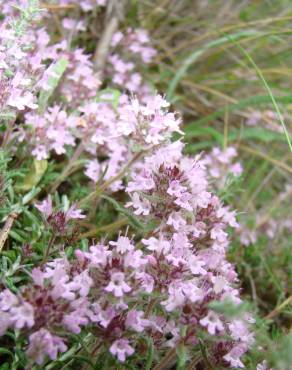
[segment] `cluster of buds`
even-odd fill
[[[78,219],[82,219],[86,217],[83,215],[81,210],[77,208],[74,203],[67,211],[62,210],[58,210],[54,211],[51,197],[50,196],[42,202],[38,204],[36,204],[36,208],[41,212],[44,217],[46,222],[50,227],[55,235],[63,235],[67,232],[69,223],[71,220]]]

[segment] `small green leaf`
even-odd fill
[[[235,317],[239,316],[245,312],[246,312],[249,306],[247,302],[238,305],[234,304],[231,300],[227,299],[223,301],[214,301],[209,304],[209,307],[214,311],[227,317]]]
[[[0,122],[3,121],[11,121],[15,119],[16,117],[15,113],[13,112],[7,112],[5,113],[0,113]]]
[[[256,139],[263,142],[280,141],[285,141],[285,137],[281,133],[272,131],[264,128],[252,127],[245,127],[241,130],[235,129],[230,130],[230,131],[228,135],[228,141],[235,141],[239,139],[243,140],[252,139]]]
[[[18,233],[13,230],[10,230],[9,234],[12,238],[21,243],[24,243],[25,241],[26,240],[22,238]]]
[[[186,131],[188,136],[195,137],[210,136],[214,138],[217,142],[219,145],[220,143],[221,147],[224,141],[224,136],[218,131],[215,128],[198,125],[196,126],[192,126],[192,130],[188,129],[189,126],[186,127]]]
[[[133,215],[129,210],[125,208],[118,202],[114,199],[108,196],[104,195],[102,195],[101,198],[105,199],[111,203],[115,208],[116,210],[127,217],[132,225],[134,227],[139,230],[144,229],[144,225],[140,222],[138,218]]]
[[[10,370],[10,366],[9,363],[5,362],[7,363],[5,363],[0,366],[0,370]]]
[[[148,346],[147,358],[146,359],[145,370],[151,370],[152,368],[153,359],[154,353],[154,347],[152,338],[148,337],[146,339]]]
[[[97,102],[107,102],[112,104],[112,105],[115,109],[117,108],[119,104],[119,100],[121,95],[121,93],[119,90],[111,88],[107,88],[98,92],[96,99]]]
[[[9,355],[13,358],[14,356],[12,352],[7,349],[0,347],[0,355],[4,354]]]
[[[47,160],[37,160],[35,158],[29,170],[29,172],[21,184],[16,187],[17,190],[23,192],[31,190],[33,187],[37,185],[47,170],[48,164]]]
[[[186,368],[185,367],[187,360],[187,356],[186,347],[182,344],[180,344],[177,349],[177,354],[178,358],[177,365],[176,369],[178,370],[182,370]]]
[[[44,112],[46,108],[48,101],[52,95],[54,91],[58,85],[61,78],[66,70],[66,69],[68,65],[68,60],[66,59],[60,59],[55,63],[50,65],[46,71],[49,75],[48,79],[47,84],[48,85],[46,90],[41,90],[38,101],[39,109],[40,112]]]

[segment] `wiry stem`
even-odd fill
[[[95,356],[102,345],[104,343],[101,341],[99,341],[95,346],[92,351],[91,353],[91,357],[93,360]],[[90,365],[85,365],[85,366],[84,370],[88,370],[90,369]]]
[[[62,173],[60,175],[52,185],[50,191],[52,193],[56,191],[60,185],[66,178],[69,174],[76,161],[80,156],[84,150],[84,144],[82,140],[77,147],[72,157],[69,161],[67,165],[64,169]]]
[[[113,230],[117,230],[122,226],[126,225],[128,223],[128,219],[124,218],[123,218],[112,223],[101,227],[92,229],[80,235],[78,239],[87,238],[93,237],[98,235],[99,233],[104,232],[109,232]]]
[[[194,370],[196,365],[202,360],[201,354],[198,354],[191,362],[188,367],[187,370]]]
[[[176,356],[176,348],[174,347],[175,348],[171,348],[166,354],[160,363],[155,366],[153,370],[165,370],[169,368],[169,364],[170,366],[173,362]]]
[[[94,60],[95,70],[102,72],[104,68],[106,62],[110,47],[112,38],[114,34],[117,30],[119,25],[119,22],[123,16],[123,12],[124,2],[123,0],[109,0],[107,5],[105,21],[105,28],[94,54]]]
[[[49,241],[46,249],[45,252],[42,262],[42,265],[46,264],[47,261],[50,253],[51,248],[56,238],[56,235],[54,234],[52,234]]]
[[[147,309],[146,308],[145,318],[148,318],[152,312],[152,310],[154,307],[157,300],[156,298],[152,298],[149,303]]]
[[[117,31],[119,22],[117,17],[113,16],[115,17],[111,18],[107,25],[100,41],[94,55],[94,59],[95,67],[96,71],[102,71],[106,62],[107,57],[109,50],[111,41],[114,33]]]
[[[4,148],[8,145],[10,136],[13,131],[13,128],[15,123],[15,119],[14,119],[8,123],[7,128],[4,135],[2,143],[1,147],[2,146]]]
[[[265,319],[271,319],[280,313],[284,307],[285,307],[291,303],[292,303],[292,295],[291,295],[281,304],[272,311],[266,316],[265,315]]]

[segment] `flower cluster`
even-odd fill
[[[132,180],[128,184],[127,191],[132,198],[127,207],[132,207],[136,215],[143,215],[147,220],[155,219],[157,227],[150,238],[141,240],[151,254],[151,267],[149,272],[154,281],[154,290],[165,294],[165,299],[160,302],[167,312],[176,314],[179,319],[175,319],[176,335],[173,342],[178,344],[182,339],[186,343],[194,345],[197,341],[197,334],[201,329],[205,330],[211,335],[216,335],[219,342],[210,349],[214,356],[214,361],[218,366],[226,361],[233,367],[244,367],[240,359],[253,341],[252,336],[249,332],[247,322],[251,318],[229,320],[208,308],[209,302],[230,300],[236,305],[240,304],[239,291],[236,287],[237,277],[233,267],[226,259],[226,250],[229,244],[226,230],[228,226],[233,227],[238,227],[235,217],[235,213],[222,205],[217,197],[208,191],[206,176],[203,163],[198,159],[190,159],[181,155],[181,145],[175,143],[161,149],[155,154],[145,159],[144,164],[137,168]],[[183,326],[187,327],[185,337],[181,338],[179,334]],[[230,341],[222,339],[230,335]],[[216,356],[219,350],[221,357]]]
[[[26,114],[26,124],[32,129],[25,134],[30,136],[30,142],[33,147],[32,153],[38,160],[48,158],[51,150],[60,155],[65,153],[68,146],[74,146],[77,140],[82,141],[85,149],[89,155],[95,157],[86,164],[85,174],[97,183],[101,173],[107,169],[104,179],[111,178],[117,174],[123,164],[137,148],[142,149],[147,149],[158,145],[169,140],[173,132],[182,133],[179,128],[180,120],[175,113],[168,111],[169,103],[159,95],[149,96],[146,103],[139,103],[137,99],[130,100],[125,96],[120,96],[120,104],[115,112],[110,102],[89,102],[78,109],[78,114],[68,116],[66,112],[56,105],[50,108],[42,115],[31,113]],[[113,189],[117,190],[122,182],[115,182]],[[97,157],[108,157],[102,163],[98,162]]]
[[[115,52],[109,56],[108,60],[111,65],[111,67],[108,72],[112,79],[113,83],[124,89],[125,88],[131,92],[136,94],[141,97],[149,95],[149,89],[143,81],[141,74],[136,71],[136,66],[135,61],[126,59],[127,53],[131,56],[137,56],[145,63],[150,63],[156,54],[156,50],[151,46],[149,37],[147,32],[141,29],[137,30],[133,30],[132,28],[128,28],[124,34],[119,31],[114,34],[112,39],[111,46],[115,48]]]
[[[27,113],[25,121],[26,125],[30,127],[31,131],[26,131],[26,138],[31,138],[30,142],[33,148],[31,154],[40,160],[49,158],[49,153],[52,149],[56,154],[60,155],[66,152],[66,145],[75,146],[75,139],[70,130],[72,125],[70,119],[68,119],[67,113],[58,106],[57,105],[48,108],[47,112],[41,115],[33,112]]]
[[[247,349],[253,340],[248,328],[249,317],[230,320],[208,308],[208,303],[217,298],[221,299],[232,298],[236,305],[240,302],[238,291],[229,285],[237,276],[227,262],[220,263],[218,255],[202,250],[196,255],[192,250],[191,243],[181,234],[174,234],[172,240],[152,237],[141,241],[147,248],[139,249],[129,237],[121,236],[107,245],[103,243],[91,246],[88,252],[76,251],[74,260],[68,261],[66,257],[60,258],[48,263],[43,269],[33,269],[32,274],[32,284],[21,289],[17,296],[7,289],[0,294],[1,323],[0,327],[2,336],[9,327],[28,330],[30,334],[27,355],[38,364],[42,364],[47,355],[50,359],[55,359],[58,352],[64,352],[67,348],[66,339],[56,333],[61,329],[78,334],[83,326],[89,327],[105,344],[110,352],[122,362],[134,352],[142,332],[154,337],[157,350],[183,343],[189,347],[198,344],[197,335],[202,329],[212,336],[216,335],[219,342],[211,346],[214,361],[218,364],[230,363],[232,367],[242,367],[241,356]],[[156,296],[154,306],[160,306],[158,313],[151,310],[151,301],[147,304],[146,297]],[[186,327],[186,333],[182,335],[182,327]]]
[[[174,132],[182,133],[179,128],[180,120],[175,113],[171,112],[167,109],[169,105],[164,98],[159,95],[153,96],[149,96],[146,103],[139,102],[136,98],[131,100],[126,95],[122,95],[119,100],[119,104],[115,112],[110,104],[105,102],[99,103],[91,103],[85,106],[80,109],[83,126],[80,130],[84,132],[81,137],[88,137],[87,149],[95,158],[88,162],[85,174],[91,178],[94,182],[97,182],[101,173],[107,169],[104,178],[106,180],[114,176],[118,173],[122,166],[135,152],[145,150],[156,147],[168,141]],[[112,185],[112,191],[121,188],[122,182],[119,180]],[[99,163],[95,155],[108,157],[109,159]],[[80,117],[75,121],[80,123]]]
[[[212,181],[214,185],[217,189],[222,189],[226,183],[226,181],[229,175],[238,176],[242,174],[243,170],[242,166],[239,162],[235,162],[237,155],[237,150],[233,147],[228,147],[223,150],[217,147],[212,149],[212,151],[204,156],[203,161],[208,171],[209,176]]]
[[[34,48],[34,44],[38,44],[35,35],[31,32],[26,32],[28,27],[28,23],[33,21],[37,12],[37,2],[31,1],[29,7],[23,10],[23,14],[21,19],[16,21],[12,18],[8,17],[1,23],[0,30],[0,84],[1,88],[0,95],[0,111],[2,115],[14,112],[23,111],[26,109],[37,109],[37,102],[34,94],[37,90],[37,82],[41,77],[45,67],[41,64],[42,58],[41,50]]]
[[[80,106],[80,102],[87,101],[91,98],[94,98],[101,83],[97,73],[94,70],[92,61],[90,59],[90,55],[84,53],[84,50],[80,49],[69,50],[70,48],[66,41],[62,41],[62,42],[51,47],[52,53],[56,59],[66,59],[68,62],[68,66],[65,73],[63,82],[61,86],[60,93],[66,98],[67,104],[71,107],[76,108]]]
[[[51,359],[56,359],[59,352],[63,352],[67,350],[67,346],[62,338],[54,333],[61,329],[74,333],[80,333],[81,327],[89,322],[89,303],[86,297],[91,283],[91,280],[81,262],[76,261],[75,266],[66,263],[66,259],[57,259],[47,265],[43,271],[37,268],[32,271],[32,284],[23,287],[17,296],[7,289],[0,293],[0,298],[1,320],[1,324],[0,329],[2,336],[9,327],[29,330],[29,344],[27,350],[27,355],[38,364],[42,364],[47,355]]]
[[[149,45],[151,44],[149,36],[146,30],[141,29],[137,29],[127,28],[124,34],[119,31],[113,35],[112,41],[111,43],[113,47],[119,46],[128,50],[132,53],[139,55],[144,63],[150,63],[153,58],[156,54],[156,50]]]
[[[270,110],[267,110],[263,111],[254,111],[249,114],[247,119],[246,122],[247,125],[253,127],[263,127],[268,129],[272,131],[281,133],[283,132],[283,128],[282,127],[278,122],[277,115],[274,111]]]
[[[50,196],[41,202],[36,204],[35,207],[41,212],[45,219],[47,223],[52,229],[55,235],[62,234],[66,231],[67,226],[71,220],[78,219],[82,219],[86,216],[82,214],[82,210],[78,209],[74,203],[69,209],[65,210],[60,209],[58,210],[54,210],[51,196]]]
[[[277,237],[285,233],[291,233],[292,229],[292,220],[290,216],[285,216],[280,214],[274,216],[268,212],[265,207],[259,209],[255,217],[254,222],[250,222],[249,217],[243,217],[241,221],[240,226],[237,231],[241,244],[245,246],[249,246],[256,243],[259,237],[263,236],[269,239],[269,240],[273,240]],[[291,200],[292,190],[292,186],[288,183],[284,188],[284,189],[279,195],[279,202],[288,202]]]

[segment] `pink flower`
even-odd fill
[[[215,335],[216,331],[220,331],[224,330],[224,327],[222,322],[217,314],[211,311],[209,311],[208,315],[202,319],[200,320],[200,324],[205,327],[206,327],[210,335]]]
[[[159,239],[152,237],[147,240],[148,239],[142,239],[142,243],[147,246],[147,249],[153,252],[155,252],[159,254],[164,253],[162,254],[167,254],[170,249],[171,246],[169,241],[163,239],[163,237],[159,238]]]
[[[47,199],[44,200],[40,203],[35,204],[35,207],[42,213],[47,216],[51,215],[53,211],[52,200],[51,196],[49,195]]]
[[[214,285],[213,288],[215,293],[217,294],[221,293],[226,290],[229,286],[227,281],[224,277],[219,275],[220,276],[213,276],[212,275],[211,280]]]
[[[178,285],[174,284],[169,287],[168,292],[168,299],[164,301],[161,302],[161,304],[166,307],[164,308],[168,311],[172,311],[180,307],[182,307],[185,302],[186,298],[181,287]]]
[[[139,196],[138,193],[134,193],[131,198],[132,198],[132,201],[127,203],[126,206],[127,207],[131,207],[131,206],[135,208],[134,214],[139,215],[148,215],[150,212],[151,205],[149,201],[145,200],[141,201]]]
[[[115,32],[112,38],[111,42],[111,46],[115,47],[116,46],[119,44],[123,37],[123,36],[122,32],[118,31],[116,32]]]
[[[115,356],[117,357],[120,362],[124,362],[126,359],[126,357],[130,356],[135,352],[133,348],[129,345],[129,341],[125,339],[121,339],[114,341],[110,348],[110,352]]]
[[[17,306],[15,306],[10,309],[11,319],[11,320],[17,329],[20,329],[26,327],[24,326],[31,327],[34,325],[34,309],[29,303],[25,302],[23,302],[23,303]]]
[[[108,249],[108,248],[103,245],[99,244],[101,245],[94,245],[89,248],[90,252],[89,253],[85,253],[86,258],[90,261],[90,265],[94,267],[98,267],[105,266],[108,260],[112,253]]]
[[[206,265],[206,264],[203,260],[194,255],[191,255],[188,261],[189,262],[188,264],[191,271],[194,275],[206,275],[207,273],[207,271],[202,267]]]
[[[188,300],[193,303],[198,302],[203,300],[205,292],[200,288],[198,286],[198,280],[196,279],[192,279],[182,284],[182,288],[183,292]]]
[[[21,90],[15,87],[7,103],[9,106],[14,107],[19,110],[22,111],[27,107],[31,109],[35,109],[39,106],[35,103],[35,98],[32,93],[28,91],[24,92]]]
[[[141,285],[141,289],[147,293],[149,293],[148,294],[152,292],[154,288],[154,280],[152,276],[144,272],[137,272],[135,278],[139,281]]]
[[[38,145],[31,151],[32,155],[36,157],[37,160],[40,160],[47,159],[49,156],[47,149],[45,145]]]
[[[64,18],[62,22],[63,27],[68,30],[71,30],[75,29],[79,31],[85,31],[86,29],[86,28],[83,21],[77,21],[76,19],[68,18]]]
[[[231,322],[228,326],[231,332],[232,337],[237,341],[241,341],[249,345],[253,344],[253,335],[251,334],[247,325],[243,320],[240,320],[236,319]]]
[[[256,370],[273,370],[273,369],[268,367],[268,364],[266,360],[264,360],[264,361],[258,364]]]
[[[131,291],[131,287],[125,282],[125,277],[124,273],[120,272],[116,272],[111,275],[111,280],[109,284],[105,287],[105,291],[110,292],[111,292],[117,297],[121,297],[125,294],[123,293],[128,293]]]
[[[186,220],[183,218],[179,212],[174,212],[170,214],[167,221],[167,225],[171,225],[176,231],[181,230],[183,230],[185,225],[187,224]]]
[[[104,310],[100,310],[100,307],[97,313],[97,315],[94,315],[96,316],[90,319],[94,322],[98,322],[102,327],[107,328],[110,323],[117,313],[113,307],[111,306]],[[95,306],[95,310],[96,312],[96,308]]]
[[[121,236],[120,235],[118,239],[115,243],[114,241],[109,242],[109,244],[114,246],[117,248],[115,248],[117,252],[123,254],[129,251],[133,251],[134,247],[129,238]]]
[[[124,258],[124,265],[126,268],[129,267],[134,269],[137,270],[139,269],[147,263],[146,257],[145,259],[142,251],[140,250],[134,250],[136,251],[131,251],[126,254]]]
[[[182,195],[187,189],[186,187],[181,185],[178,180],[174,180],[170,182],[167,192],[169,195],[174,196],[178,198],[182,196]]]
[[[240,359],[241,356],[245,353],[247,349],[246,345],[242,344],[240,344],[236,346],[232,348],[232,350],[226,355],[222,357],[226,360],[226,361],[230,363],[231,367],[240,368],[244,368],[244,365]]]
[[[79,274],[75,276],[74,277],[72,282],[70,284],[69,282],[70,288],[70,289],[74,291],[78,291],[81,297],[86,297],[88,294],[90,289],[93,285],[93,281],[91,277],[90,278],[89,273],[86,269]]]
[[[135,330],[135,331],[140,333],[141,332],[149,325],[149,321],[145,319],[143,319],[144,313],[143,311],[130,310],[127,316],[125,323],[126,327]]]
[[[45,275],[41,269],[39,268],[34,268],[32,271],[31,275],[34,283],[38,286],[43,287],[44,285]]]
[[[44,361],[47,354],[51,360],[55,360],[57,358],[58,352],[66,352],[67,348],[63,341],[60,337],[53,335],[46,329],[43,328],[38,331],[34,333],[29,336],[29,345],[27,351],[27,355],[32,359],[38,364],[41,365]]]
[[[98,161],[96,160],[92,160],[87,163],[86,168],[85,175],[87,176],[96,183],[99,179],[100,175],[100,165]]]
[[[66,213],[65,216],[67,222],[71,219],[82,219],[86,217],[86,216],[81,213],[84,212],[80,209],[77,209],[75,204],[73,204]]]
[[[232,227],[237,228],[239,227],[239,225],[236,220],[235,215],[236,217],[236,212],[234,211],[229,211],[229,208],[227,207],[220,207],[217,211],[216,213],[219,218],[221,218]]]
[[[10,314],[6,312],[1,312],[0,315],[0,336],[3,336],[5,334],[9,327],[11,323],[10,322]]]
[[[0,293],[0,309],[3,311],[8,311],[13,307],[18,305],[18,300],[17,296],[12,293],[9,289],[6,289]]]
[[[237,150],[233,147],[229,147],[223,150],[216,147],[208,154],[203,157],[203,162],[206,167],[215,187],[216,188],[220,189],[226,185],[226,181],[229,174],[233,174],[235,176],[239,176],[243,173],[243,169],[240,162],[234,162],[237,156]]]
[[[70,332],[77,334],[78,334],[82,331],[81,330],[80,326],[84,326],[84,325],[88,324],[88,318],[83,316],[82,313],[77,310],[67,315],[65,315],[62,321],[63,325],[70,330]]]

